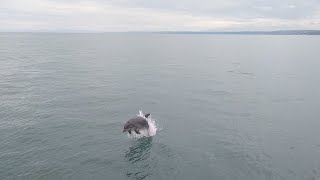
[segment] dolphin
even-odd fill
[[[150,114],[146,114],[145,117],[140,117],[140,116],[129,119],[125,124],[123,130],[123,132],[129,132],[130,135],[132,131],[134,131],[138,134],[140,134],[140,130],[144,129],[148,129],[149,127],[149,125],[146,119],[147,118],[148,118]]]

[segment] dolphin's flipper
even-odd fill
[[[145,115],[145,118],[148,118],[150,115],[150,113],[149,113]]]
[[[136,128],[134,131],[138,134],[140,134],[139,130]]]

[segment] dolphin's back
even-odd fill
[[[124,129],[127,129],[132,127],[141,128],[147,128],[149,127],[148,123],[144,118],[140,117],[134,117],[136,118],[132,118],[124,125]]]

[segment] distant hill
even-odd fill
[[[222,32],[214,31],[166,31],[154,32],[154,33],[173,34],[228,34],[233,35],[231,34],[238,35],[236,34],[249,35],[320,35],[320,30],[281,30],[277,31],[220,31]]]

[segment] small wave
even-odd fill
[[[140,130],[140,134],[137,134],[133,131],[130,135],[128,132],[128,136],[129,138],[133,138],[150,137],[156,135],[157,131],[158,131],[156,121],[155,123],[155,119],[152,118],[151,115],[147,118],[145,118],[145,116],[141,110],[139,110],[139,114],[136,115],[143,118],[148,122],[149,127],[148,129],[144,129]]]

